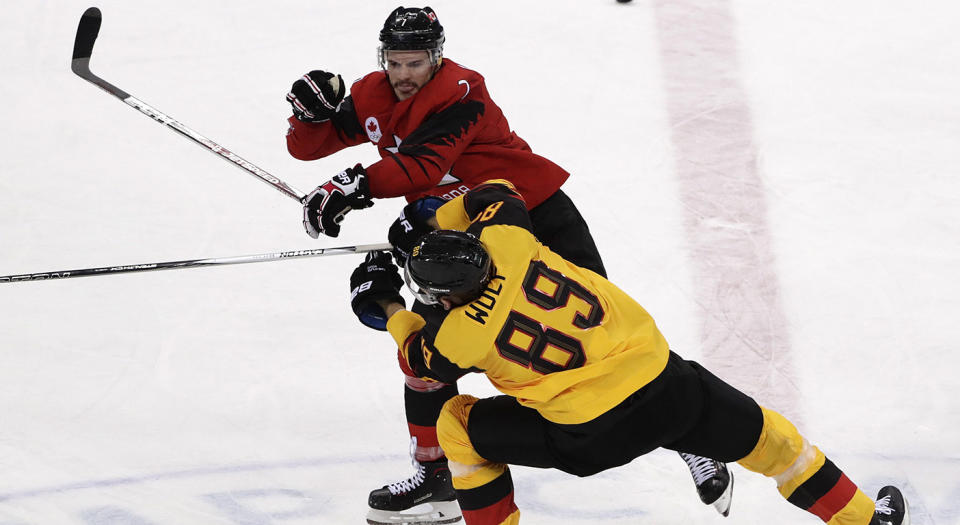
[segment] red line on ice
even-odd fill
[[[758,170],[751,113],[747,93],[741,81],[735,22],[729,0],[699,2],[692,0],[656,0],[655,16],[681,203],[685,206],[685,227],[694,276],[695,294],[702,316],[701,339],[704,364],[727,381],[757,398],[759,403],[782,412],[797,423],[800,395],[793,371],[791,351],[774,262],[763,182]]]

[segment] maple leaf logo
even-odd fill
[[[378,143],[382,136],[380,129],[379,123],[375,117],[371,116],[366,119],[364,125],[368,138],[374,143]]]

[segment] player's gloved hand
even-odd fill
[[[292,105],[294,115],[299,120],[305,122],[321,122],[329,120],[338,110],[345,96],[346,88],[341,76],[320,70],[314,70],[304,75],[293,84],[286,98]]]
[[[388,233],[388,239],[393,248],[393,254],[397,264],[404,266],[411,250],[424,234],[431,232],[434,228],[426,222],[435,216],[437,209],[445,203],[441,198],[431,196],[419,199],[406,205],[399,216],[390,227]]]
[[[387,317],[383,307],[376,301],[385,300],[402,303],[405,307],[405,302],[399,292],[404,283],[396,265],[392,262],[389,252],[369,252],[364,262],[355,269],[350,278],[351,296],[351,306],[360,321],[366,326],[382,331],[386,330]]]
[[[322,233],[331,237],[338,237],[340,230],[340,223],[350,210],[368,208],[374,204],[371,198],[366,174],[362,165],[358,164],[352,168],[348,168],[312,191],[304,200],[304,213],[303,224],[308,235],[315,239]]]

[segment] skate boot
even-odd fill
[[[711,505],[723,516],[728,516],[732,501],[733,475],[728,470],[724,463],[696,455],[684,453],[679,453],[687,464],[696,486],[699,497],[704,504]]]
[[[885,486],[879,491],[876,502],[874,516],[868,525],[910,525],[908,505],[900,490],[892,486]]]
[[[413,462],[417,472],[409,478],[372,491],[368,500],[369,509],[366,523],[373,525],[431,525],[453,523],[461,520],[462,516],[457,501],[446,459],[444,458],[436,461],[424,462]]]

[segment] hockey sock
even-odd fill
[[[512,480],[509,469],[503,464],[494,464],[498,468],[502,468],[502,473],[494,479],[484,484],[469,488],[474,482],[473,475],[459,476],[451,469],[454,476],[453,483],[464,520],[467,525],[515,525],[519,523],[520,513],[514,501],[514,496]]]
[[[448,456],[448,464],[463,517],[467,525],[515,525],[519,523],[519,511],[514,501],[513,483],[508,466],[503,463],[494,463],[486,460],[473,449],[467,430],[469,415],[478,398],[467,395],[458,395],[446,404],[438,420],[439,435]]]
[[[816,447],[809,444],[789,421],[778,413],[762,407],[764,422],[760,437],[754,450],[739,462],[743,467],[776,479],[780,494],[789,502],[815,515],[831,525],[865,525],[872,518],[875,503],[864,493]]]
[[[867,523],[873,515],[875,506],[874,501],[865,494],[837,467],[820,453],[824,463],[798,485],[792,492],[784,495],[790,503],[815,515],[831,525],[861,525]],[[802,478],[793,480],[794,484]],[[782,494],[785,487],[781,487]]]
[[[418,461],[431,461],[439,459],[444,455],[437,438],[436,423],[441,410],[446,401],[458,394],[457,384],[447,384],[438,389],[419,391],[412,388],[408,382],[404,390],[404,399],[409,432],[411,437],[417,439],[413,457]]]

